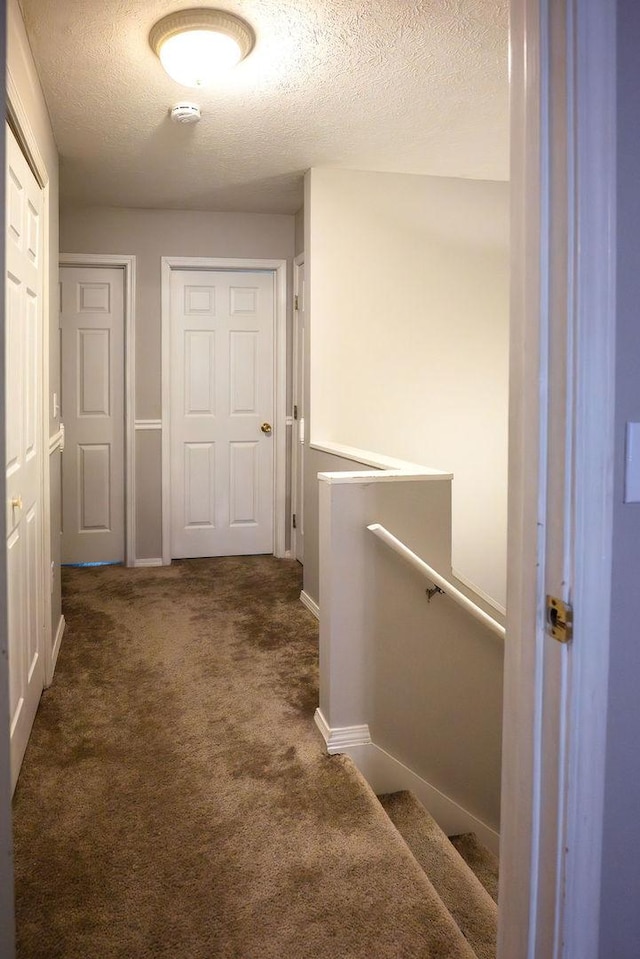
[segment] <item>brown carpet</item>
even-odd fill
[[[499,858],[480,842],[474,833],[465,833],[450,837],[450,841],[470,867],[494,901],[498,904],[499,876]]]
[[[299,602],[299,566],[269,557],[184,561],[159,569],[98,568],[64,571],[64,601],[67,629],[53,687],[44,694],[14,800],[17,914],[19,959],[156,959],[428,959],[473,959],[473,954],[430,884],[353,765],[343,757],[328,758],[311,719],[317,700],[317,624]]]
[[[496,904],[472,870],[432,817],[411,792],[402,791],[378,797],[380,802],[418,862],[426,873],[443,902],[472,947],[478,959],[495,959],[496,949],[498,912]]]

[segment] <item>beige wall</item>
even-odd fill
[[[59,422],[53,415],[52,393],[60,395],[59,382],[58,228],[58,155],[46,105],[28,42],[17,0],[9,0],[7,7],[7,60],[9,93],[16,92],[21,110],[27,115],[29,126],[46,171],[48,200],[49,298],[44,304],[45,320],[49,328],[49,355],[43,359],[49,366],[50,375],[49,396],[45,398],[45,414],[49,419],[49,434],[53,435],[59,430]],[[54,566],[54,580],[52,598],[52,631],[54,638],[61,615],[60,586],[60,454],[56,453],[50,457],[51,477],[51,547]]]
[[[263,258],[288,259],[289,286],[291,285],[295,222],[292,215],[214,213],[102,208],[63,209],[61,216],[61,250],[65,253],[135,254],[137,273],[135,418],[140,419],[159,419],[161,415],[161,256]],[[137,558],[158,558],[161,554],[161,485],[160,466],[161,436],[159,432],[138,435],[136,445],[136,516]]]
[[[332,442],[398,458],[453,473],[453,564],[456,572],[503,605],[505,598],[506,558],[508,286],[508,184],[340,170],[313,169],[307,176],[305,199],[307,282],[310,328],[310,441]]]

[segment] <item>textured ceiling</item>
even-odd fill
[[[302,205],[302,173],[311,166],[336,166],[356,169],[504,180],[508,174],[507,0],[220,0],[211,4],[174,0],[20,0],[62,159],[62,198],[65,203],[229,211],[294,212]],[[149,29],[160,17],[181,7],[221,6],[249,20],[258,38],[252,54],[209,92],[190,91],[168,79],[148,44]],[[168,108],[179,99],[195,99],[203,110],[200,124],[177,125],[168,118]]]

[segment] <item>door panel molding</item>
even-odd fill
[[[274,315],[274,471],[274,556],[285,557],[286,517],[286,368],[287,260],[281,259],[182,257],[161,257],[162,288],[162,528],[163,564],[171,564],[171,454],[170,431],[171,395],[171,274],[173,270],[260,271],[273,273],[275,294]],[[245,310],[249,304],[239,301],[238,310]]]
[[[127,566],[136,566],[136,535],[135,442],[135,331],[136,277],[136,255],[104,254],[60,254],[59,258],[60,267],[68,266],[87,267],[121,268],[124,274],[124,450],[125,462],[125,562]]]

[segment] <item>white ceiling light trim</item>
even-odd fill
[[[176,82],[189,87],[204,87],[212,84],[220,74],[234,66],[248,55],[255,43],[255,35],[251,27],[243,20],[223,10],[206,8],[197,8],[177,12],[164,17],[154,25],[149,36],[150,45],[159,58],[165,70]]]

